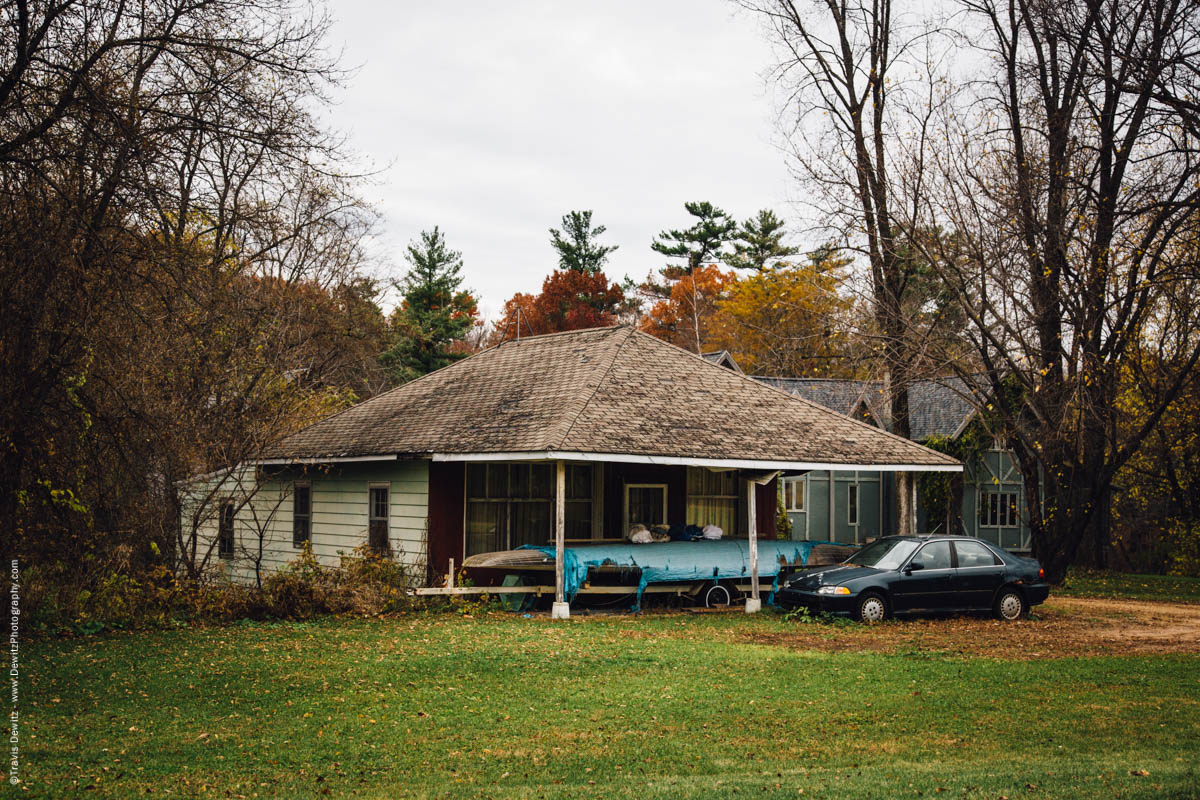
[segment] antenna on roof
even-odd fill
[[[521,323],[524,322],[531,336],[535,334],[530,323],[521,306],[517,303],[515,318],[511,316],[507,319],[504,331],[500,341],[501,344],[507,340],[509,330],[515,320],[516,326],[516,334],[515,341],[519,343],[521,332]]]

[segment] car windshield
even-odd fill
[[[883,539],[870,544],[849,558],[845,563],[881,569],[896,569],[914,552],[920,543],[911,540],[903,539]]]

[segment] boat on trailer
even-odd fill
[[[564,592],[568,602],[590,600],[611,602],[632,598],[634,610],[640,607],[644,594],[665,594],[680,597],[695,604],[713,607],[726,605],[751,591],[749,542],[744,538],[635,544],[623,541],[597,541],[571,542],[564,550]],[[471,594],[494,594],[507,597],[511,608],[526,608],[540,596],[554,596],[555,549],[551,546],[528,545],[518,549],[470,555],[461,565],[463,576],[470,581]],[[833,542],[758,540],[760,592],[770,595],[786,576],[805,569],[841,563],[859,548]],[[444,593],[458,593],[451,588]]]

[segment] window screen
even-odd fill
[[[555,493],[555,465],[544,463],[506,463],[468,464],[466,468],[466,555],[517,548],[525,544],[546,545],[551,541],[553,533],[553,500]],[[567,475],[566,535],[571,538],[589,538],[591,534],[591,466],[568,466]]]

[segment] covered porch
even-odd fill
[[[636,609],[644,594],[683,596],[710,606],[713,590],[725,603],[744,597],[747,612],[757,611],[783,575],[806,567],[839,562],[854,549],[832,543],[778,541],[776,526],[780,478],[814,470],[847,467],[816,462],[749,460],[619,454],[545,452],[436,455],[431,462],[429,552],[433,586],[417,590],[424,595],[554,596],[553,616],[568,618],[571,601],[582,595],[633,595]],[[670,533],[670,544],[630,544],[627,533],[638,525]],[[720,528],[720,541],[699,540],[701,528],[713,533]],[[882,465],[883,469],[929,469],[929,465]],[[469,586],[457,585],[460,570],[470,578]]]

